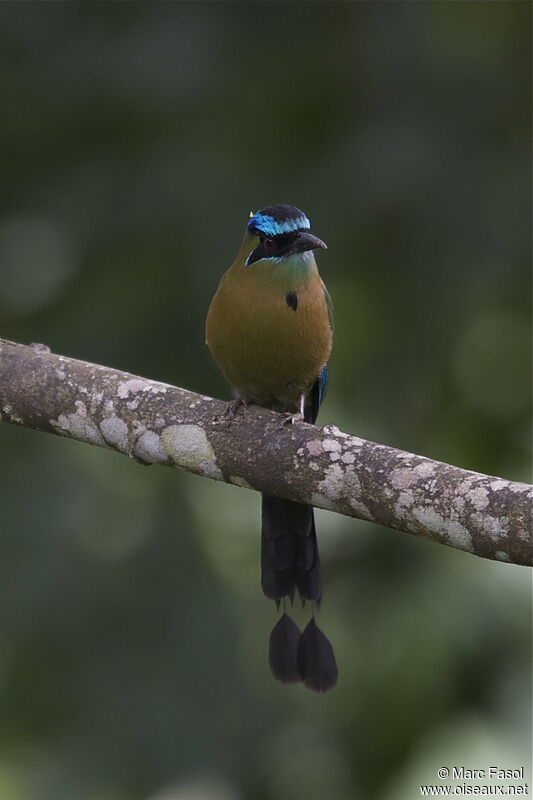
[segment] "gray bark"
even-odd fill
[[[146,464],[162,464],[272,495],[281,496],[413,534],[487,558],[525,565],[532,564],[531,524],[533,505],[533,486],[473,472],[343,433],[334,426],[317,427],[309,424],[282,425],[278,414],[251,406],[231,420],[224,415],[228,404],[199,394],[106,367],[52,354],[44,345],[25,346],[0,339],[0,413],[4,421],[109,448]]]

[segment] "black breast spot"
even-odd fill
[[[287,293],[285,298],[288,305],[290,307],[295,311],[297,310],[298,302],[298,297],[297,293],[293,292],[288,292],[290,293]]]

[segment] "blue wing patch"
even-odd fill
[[[326,393],[328,382],[328,367],[326,364],[322,369],[318,380],[319,384],[319,394],[318,403],[320,407],[324,399]]]
[[[304,420],[309,423],[314,424],[316,421],[320,407],[324,399],[328,382],[328,368],[326,364],[322,369],[320,375],[315,381],[311,388],[306,405],[304,415]]]

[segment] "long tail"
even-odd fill
[[[333,687],[337,679],[337,668],[333,649],[328,639],[316,625],[313,616],[302,634],[285,611],[285,597],[292,601],[297,590],[303,603],[310,601],[316,609],[321,597],[320,562],[312,507],[284,499],[262,496],[261,583],[264,594],[278,603],[283,600],[283,613],[271,634],[269,649],[269,662],[274,677],[284,683],[303,682],[306,687],[314,691],[323,692]]]

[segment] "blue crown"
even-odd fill
[[[275,236],[288,233],[299,230],[309,230],[311,226],[308,218],[301,210],[293,206],[282,204],[267,207],[253,214],[248,223],[248,227],[251,232],[259,231],[270,236]]]

